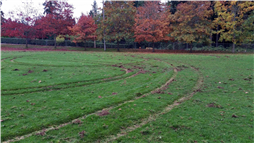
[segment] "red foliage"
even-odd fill
[[[95,33],[96,31],[97,26],[96,25],[92,17],[90,16],[82,15],[79,20],[78,22],[73,28],[69,27],[67,28],[70,30],[71,30],[73,35],[75,35],[75,39],[72,41],[76,43],[78,42],[82,42],[88,40],[94,40],[96,37]]]
[[[72,17],[72,11],[73,7],[66,2],[59,2],[59,6],[58,4],[59,10],[60,8],[62,9],[57,12],[51,13],[46,15],[46,16],[41,18],[40,23],[43,28],[44,33],[46,33],[50,35],[55,35],[55,36],[59,35],[63,35],[71,33],[70,32],[67,27],[69,26],[71,27],[75,24],[75,20]]]
[[[34,30],[33,25],[28,25],[17,20],[13,20],[9,19],[5,21],[2,25],[2,36],[10,37],[27,38],[32,38],[34,37],[34,33],[31,33],[35,31],[35,28]]]
[[[22,24],[15,20],[14,21],[9,18],[10,19],[8,19],[4,22],[2,24],[1,30],[2,36],[9,37],[21,37],[21,35],[20,32],[21,34],[19,27],[21,27],[20,25]]]
[[[36,35],[40,37],[44,37],[47,35],[54,36],[55,42],[55,48],[56,46],[56,38],[58,35],[62,35],[71,34],[71,31],[66,27],[70,27],[74,26],[75,22],[75,20],[76,19],[72,18],[73,10],[73,6],[68,4],[67,2],[61,2],[63,1],[57,2],[59,1],[54,1],[55,6],[51,13],[46,14],[46,16],[42,17],[39,19],[35,21],[36,29],[37,29],[37,33]]]
[[[36,29],[35,34],[36,38],[41,38],[42,39],[47,37],[47,34],[44,30],[45,28],[42,23],[43,23],[42,19],[43,21],[42,17],[39,18],[34,21],[34,28]]]

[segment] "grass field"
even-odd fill
[[[253,106],[253,54],[152,54],[105,52],[74,52],[60,51],[44,52],[2,51],[1,58],[1,142],[7,142],[12,141],[25,143],[30,142],[191,142],[253,142],[253,117],[254,113]]]

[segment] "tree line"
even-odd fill
[[[87,15],[82,14],[76,22],[73,16],[73,6],[63,1],[55,1],[47,0],[43,3],[44,9],[44,15],[32,17],[33,13],[26,12],[21,11],[17,13],[19,18],[13,19],[4,19],[2,12],[1,13],[2,36],[9,37],[19,37],[29,39],[35,38],[38,39],[43,39],[51,37],[55,40],[55,48],[56,46],[56,38],[61,37],[70,39],[74,42],[84,42],[88,40],[93,40],[95,45],[96,40],[114,42],[118,44],[125,42],[148,42],[153,45],[159,42],[175,42],[177,41],[185,43],[192,51],[192,43],[204,43],[208,45],[215,41],[216,45],[220,41],[233,43],[232,53],[234,52],[236,44],[247,43],[254,43],[254,2],[250,1],[189,1],[175,1],[164,3],[157,1],[105,1],[102,8],[98,8],[95,0],[92,6],[92,10]]]

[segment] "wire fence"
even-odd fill
[[[155,49],[160,50],[190,50],[192,46],[192,50],[197,51],[224,51],[228,52],[232,51],[233,45],[232,43],[211,43],[213,44],[205,43],[192,43],[191,45],[186,43],[178,42],[160,42],[156,43],[144,42],[139,43],[133,42],[126,42],[119,44],[119,48],[117,44],[118,43],[110,42],[106,42],[106,47],[109,48],[114,48],[135,49],[150,49],[154,46]],[[94,41],[89,41],[85,42],[75,43],[69,40],[66,40],[62,42],[57,42],[57,46],[71,46],[91,48],[94,47]],[[28,44],[33,45],[54,46],[54,40],[31,39],[30,40],[29,38],[28,43]],[[250,44],[237,44],[235,48],[236,53],[237,52],[254,52],[254,43]],[[26,39],[16,38],[6,38],[2,37],[1,39],[1,43],[18,44],[26,44]],[[96,48],[103,48],[105,44],[101,41],[96,41]]]
[[[57,46],[68,46],[85,47],[89,48],[90,47],[94,47],[94,41],[90,41],[84,42],[75,43],[70,40],[66,40],[63,42],[57,42]],[[51,46],[54,46],[55,42],[54,40],[50,40],[36,39],[29,39],[28,42],[28,44],[33,45]],[[26,44],[26,39],[18,38],[3,38],[2,36],[1,41],[1,43],[16,44]],[[119,44],[119,47],[122,48],[132,48],[133,44],[134,43],[129,43],[127,44]],[[117,44],[115,43],[111,43],[107,42],[106,45],[106,47],[111,48],[117,48]],[[104,43],[100,41],[96,41],[96,47],[99,48],[103,48],[104,44]]]

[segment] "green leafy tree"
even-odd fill
[[[243,33],[244,37],[243,35],[244,39],[243,42],[245,43],[249,43],[254,42],[254,12],[253,10],[252,14],[249,15],[248,19],[244,22],[242,26],[243,28]]]
[[[135,17],[136,9],[133,5],[133,2],[129,1],[108,1],[104,3],[105,18],[102,22],[98,24],[98,27],[102,27],[98,30],[98,39],[101,40],[103,39],[103,34],[105,30],[105,40],[108,41],[113,41],[117,43],[118,47],[117,51],[119,51],[119,43],[123,40],[129,39],[129,38],[133,37],[133,26],[135,22],[134,17]]]

